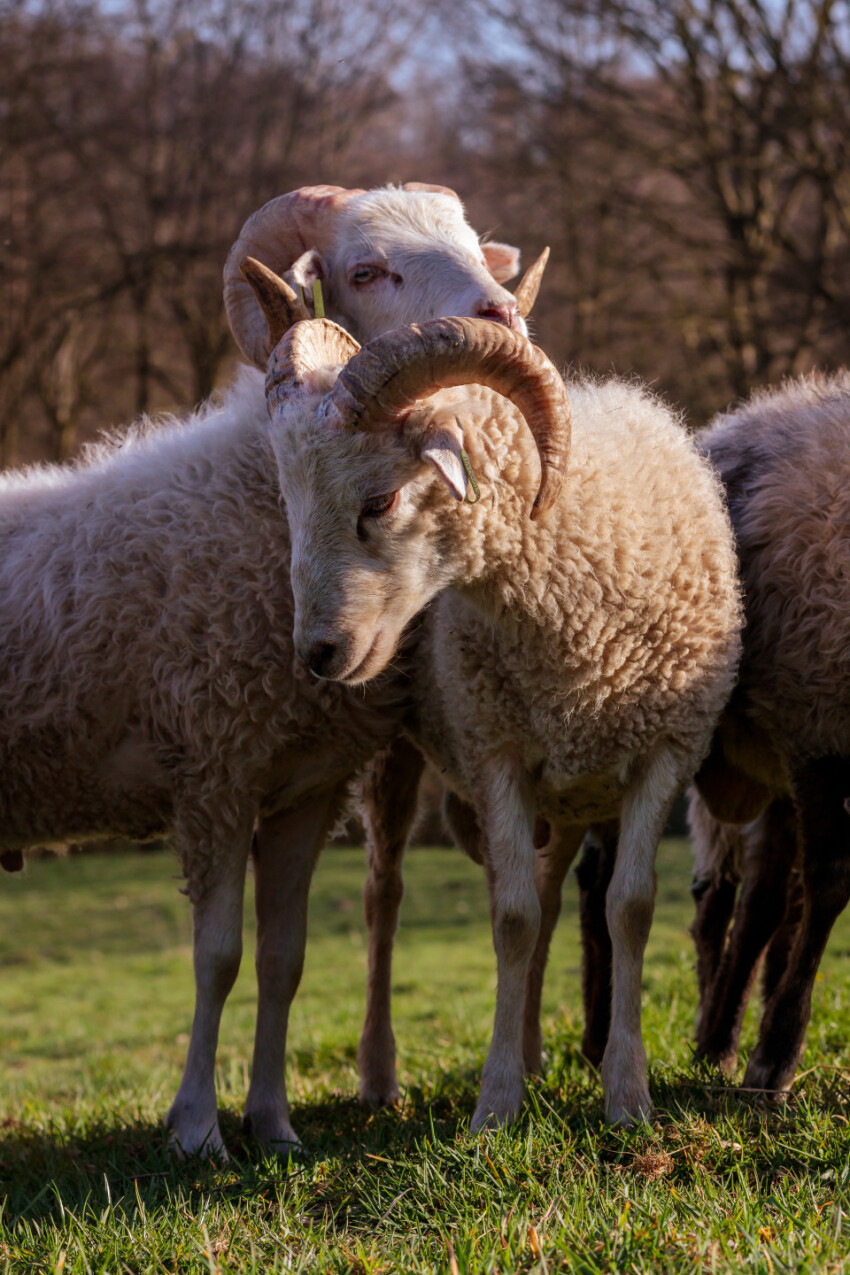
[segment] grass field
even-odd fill
[[[160,1125],[178,1082],[191,1014],[190,918],[168,855],[131,855],[33,863],[22,877],[0,875],[0,1270],[45,1272],[494,1271],[839,1271],[850,1256],[850,916],[836,930],[818,983],[802,1077],[785,1107],[766,1110],[689,1065],[694,996],[686,845],[668,840],[660,854],[658,906],[645,974],[644,1021],[657,1114],[651,1125],[628,1133],[604,1127],[599,1079],[582,1064],[575,883],[569,880],[544,1003],[548,1068],[543,1080],[530,1086],[526,1113],[511,1131],[473,1137],[467,1132],[493,1009],[494,969],[482,873],[455,851],[412,851],[395,974],[395,1023],[404,1096],[401,1110],[368,1113],[356,1104],[355,1049],[363,1006],[365,947],[360,904],[364,862],[358,851],[331,849],[320,864],[311,903],[311,934],[304,980],[293,1011],[289,1080],[303,1155],[287,1164],[264,1158],[239,1133],[239,1110],[246,1094],[254,1007],[251,916],[242,973],[225,1011],[218,1074],[223,1131],[234,1154],[230,1165],[172,1163]]]

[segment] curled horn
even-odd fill
[[[544,272],[550,256],[550,250],[548,245],[533,264],[526,271],[516,289],[514,294],[521,315],[526,318],[535,304]]]
[[[345,364],[361,347],[345,330],[329,320],[311,320],[303,304],[286,282],[253,258],[243,259],[240,267],[245,279],[255,295],[267,327],[268,357],[263,359],[263,367],[268,362],[266,389],[270,404],[280,397],[280,391],[302,384],[313,372]]]
[[[403,184],[402,189],[409,192],[416,192],[435,193],[445,195],[451,197],[460,202],[460,198],[454,190],[445,186],[427,183],[415,182],[407,182]]]
[[[330,320],[324,319],[297,323],[290,329],[285,338],[274,350],[269,360],[265,386],[270,407],[290,389],[302,385],[315,373],[344,365],[358,353],[361,348],[354,338],[342,328]]]
[[[304,187],[271,200],[248,218],[230,251],[224,270],[224,299],[229,325],[240,349],[249,361],[260,367],[265,367],[267,330],[253,291],[241,273],[241,264],[246,257],[252,257],[278,274],[286,270],[309,248],[324,249],[332,239],[336,215],[344,202],[363,191],[331,186]]]
[[[524,416],[539,451],[541,466],[541,482],[531,513],[532,520],[546,513],[556,500],[563,481],[571,440],[571,411],[564,381],[544,353],[520,334],[491,321],[469,318],[447,318],[390,332],[370,342],[343,368],[328,400],[328,419],[347,432],[380,430],[442,387],[473,383],[488,386],[513,402]]]

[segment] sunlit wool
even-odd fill
[[[844,802],[850,792],[850,620],[848,616],[850,493],[847,482],[850,435],[850,373],[812,375],[760,393],[715,421],[700,435],[699,444],[715,464],[726,488],[740,562],[746,612],[740,684],[717,732],[710,765],[698,784],[712,811],[735,826],[724,832],[696,793],[691,808],[698,904],[697,941],[711,942],[700,914],[713,905],[726,879],[744,876],[731,946],[720,964],[721,942],[715,942],[713,1004],[701,1007],[697,1047],[727,1064],[734,1062],[740,1018],[755,962],[783,920],[794,854],[794,815],[784,798],[791,797],[801,814],[800,838],[808,903],[783,990],[768,1003],[758,1047],[749,1062],[746,1084],[782,1090],[793,1077],[808,1017],[811,981],[832,922],[850,895],[850,873],[842,847],[846,838]]]
[[[520,413],[490,390],[476,387],[440,391],[398,429],[354,434],[330,428],[319,399],[333,381],[330,367],[273,399],[273,437],[292,529],[297,644],[306,653],[317,640],[334,643],[334,675],[360,682],[385,666],[406,623],[428,603],[417,646],[411,737],[437,765],[445,780],[476,809],[488,863],[499,974],[496,1029],[473,1125],[514,1116],[523,1095],[520,1025],[525,976],[538,925],[532,834],[535,810],[560,825],[623,815],[623,835],[607,908],[615,946],[613,1026],[603,1067],[609,1117],[630,1120],[650,1109],[639,1018],[641,959],[652,908],[654,850],[671,798],[706,753],[715,721],[732,688],[739,649],[740,613],[732,539],[718,483],[673,414],[640,386],[617,381],[570,381],[574,437],[560,496],[546,517],[528,519],[541,473],[537,453]],[[478,504],[462,504],[435,472],[427,450],[436,437],[443,453],[466,446],[483,494]],[[401,493],[390,517],[358,536],[354,531],[363,497],[397,488]],[[441,472],[462,472],[444,459]]]
[[[261,374],[247,368],[222,399],[188,418],[149,423],[90,450],[79,465],[26,470],[0,478],[0,721],[0,854],[41,844],[119,834],[139,839],[171,829],[176,837],[195,916],[196,1011],[186,1070],[168,1120],[182,1151],[223,1150],[216,1109],[214,1067],[219,1015],[240,963],[243,883],[256,817],[255,868],[258,921],[258,1027],[245,1120],[254,1134],[268,1145],[292,1142],[283,1070],[288,1011],[302,968],[307,889],[315,857],[339,814],[353,771],[394,733],[399,690],[352,693],[315,680],[294,657],[288,530],[267,437],[268,421]],[[519,252],[504,245],[480,245],[453,193],[425,187],[354,193],[325,187],[292,192],[248,220],[234,254],[241,261],[246,233],[254,250],[278,272],[309,269],[324,282],[325,308],[367,337],[397,322],[502,306],[504,320],[520,322],[516,302],[490,275],[487,262],[505,279],[517,271]],[[249,289],[227,267],[226,288],[234,334],[243,348],[263,346],[266,325]],[[357,288],[345,273],[363,250],[387,271],[371,287]]]

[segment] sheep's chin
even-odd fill
[[[364,657],[351,669],[337,679],[344,684],[350,686],[360,685],[370,680],[382,672],[391,657],[395,644],[391,638],[387,638],[383,630],[379,629],[376,634]]]

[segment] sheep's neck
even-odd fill
[[[551,532],[544,521],[539,523],[530,519],[531,500],[526,493],[502,488],[498,499],[459,510],[454,548],[453,586],[480,610],[494,618],[507,618],[539,624],[551,613],[554,585],[559,607],[568,606],[570,594],[581,589],[581,564],[553,558]],[[562,493],[562,500],[569,504],[569,493]]]

